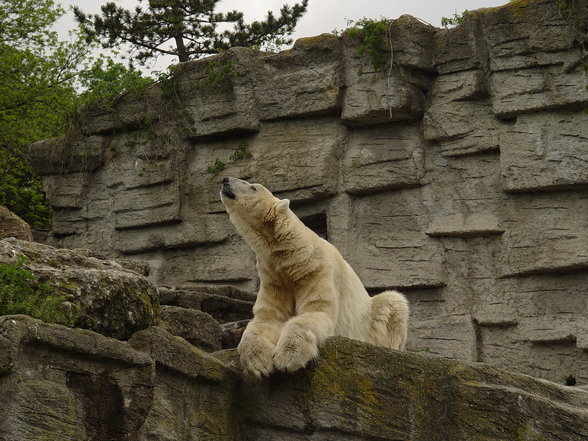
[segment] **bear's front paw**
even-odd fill
[[[273,360],[272,356],[274,349],[273,345],[270,342],[263,338],[258,336],[248,336],[244,335],[238,347],[238,351],[240,355],[241,364],[245,371],[260,379],[263,376],[268,376],[273,372],[274,368]]]
[[[274,365],[277,370],[291,372],[295,371],[303,367],[312,359],[318,356],[319,351],[315,335],[310,331],[300,326],[294,324],[286,327],[283,332],[279,340],[273,353],[273,359]]]

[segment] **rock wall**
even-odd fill
[[[30,226],[21,218],[12,212],[5,206],[0,206],[0,239],[10,237],[14,237],[18,239],[31,241],[33,238],[32,232]]]
[[[299,39],[291,50],[273,54],[244,49],[177,66],[173,77],[139,97],[123,96],[112,110],[96,108],[81,117],[81,138],[47,141],[31,146],[32,162],[42,176],[55,219],[49,243],[64,247],[89,247],[110,257],[121,257],[150,262],[152,282],[179,287],[206,284],[233,285],[254,293],[257,282],[253,256],[232,227],[218,197],[220,179],[227,174],[263,183],[280,197],[286,197],[304,222],[339,248],[372,293],[391,287],[404,291],[412,304],[409,349],[462,360],[479,361],[556,381],[588,384],[588,128],[586,76],[583,70],[586,39],[552,0],[526,0],[470,13],[459,27],[447,30],[436,29],[406,15],[391,21],[389,29],[393,64],[383,72],[374,69],[368,56],[358,56],[358,44],[346,34]],[[580,19],[588,20],[584,3],[576,1]]]
[[[521,375],[504,372],[482,364],[472,364],[388,350],[342,338],[332,338],[326,344],[317,363],[295,374],[277,374],[261,382],[241,379],[234,350],[209,355],[160,328],[154,327],[138,332],[126,343],[91,332],[51,325],[23,316],[6,316],[0,319],[0,440],[125,441],[209,440],[216,441],[278,440],[282,441],[379,440],[433,441],[482,439],[490,441],[515,440],[559,440],[578,441],[588,439],[588,393],[577,387],[567,387]]]

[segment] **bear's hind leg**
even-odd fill
[[[393,349],[402,350],[406,347],[409,310],[408,302],[404,296],[396,291],[386,291],[377,295],[372,298],[371,319],[371,327],[370,331],[372,343],[379,346],[387,347]]]

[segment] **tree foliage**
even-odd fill
[[[42,139],[63,135],[68,125],[68,121],[78,107],[96,98],[98,94],[104,95],[107,89],[120,91],[130,80],[137,79],[137,73],[107,59],[94,60],[90,55],[92,47],[79,37],[70,42],[59,41],[57,33],[51,30],[51,26],[65,11],[52,0],[0,0],[0,205],[4,205],[27,221],[34,228],[44,228],[49,226],[51,212],[45,200],[43,189],[39,179],[29,165],[27,152],[29,144]],[[81,88],[86,90],[82,93],[77,92]]]
[[[59,43],[55,32],[48,29],[64,12],[53,0],[0,0],[0,203],[18,214],[34,227],[45,227],[49,221],[50,210],[44,200],[41,184],[27,161],[27,145],[37,140],[57,135],[63,124],[64,114],[71,108],[74,92],[71,81],[71,70],[83,54],[82,45]]]
[[[466,9],[460,14],[456,13],[455,11],[453,17],[442,17],[441,20],[441,24],[444,28],[453,27],[458,25],[462,23],[465,17],[470,11]]]
[[[236,46],[257,47],[277,46],[291,42],[287,37],[291,35],[298,21],[306,11],[308,0],[304,0],[291,6],[283,5],[278,18],[269,10],[265,20],[245,24],[242,12],[232,11],[224,13],[215,11],[218,0],[138,0],[147,3],[145,10],[139,5],[134,11],[130,11],[110,2],[102,6],[102,14],[86,15],[78,7],[74,8],[75,17],[84,30],[89,41],[99,38],[105,48],[119,47],[124,44],[131,47],[131,57],[141,63],[160,54],[176,55],[181,63]],[[233,30],[219,30],[228,24],[233,24]]]

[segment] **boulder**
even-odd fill
[[[120,339],[127,339],[134,332],[147,327],[157,322],[159,314],[159,306],[156,288],[143,276],[133,271],[124,268],[116,262],[91,257],[91,253],[80,250],[58,249],[47,245],[10,239],[0,240],[0,263],[5,264],[15,263],[21,261],[24,268],[32,273],[36,282],[49,285],[53,295],[67,299],[75,316],[73,320],[75,326],[87,328],[108,336]]]
[[[57,439],[65,441],[108,440],[135,441],[138,429],[142,426],[152,402],[153,391],[152,372],[154,362],[148,355],[132,349],[128,344],[86,330],[70,329],[60,325],[49,324],[24,316],[2,316],[0,322],[0,440],[44,440]]]
[[[276,374],[262,382],[244,382],[239,387],[236,414],[240,415],[243,440],[286,440],[299,441],[308,439],[324,441],[336,439],[361,440],[462,441],[480,439],[488,441],[511,440],[580,440],[588,438],[588,393],[578,388],[562,386],[530,377],[499,370],[483,364],[467,363],[411,353],[392,351],[339,337],[329,339],[315,365],[294,374]]]
[[[229,322],[252,318],[252,310],[255,298],[256,297],[232,287],[225,290],[219,288],[199,287],[194,287],[190,289],[172,289],[164,287],[159,287],[160,304],[199,310],[208,314],[221,323]]]
[[[11,212],[6,206],[0,206],[0,239],[11,237],[21,240],[32,241],[33,239],[31,228],[25,221],[15,214]]]
[[[207,313],[201,311],[173,306],[163,305],[161,308],[161,321],[160,326],[172,334],[183,338],[195,346],[207,351],[213,351],[221,349],[221,327],[219,323]]]

